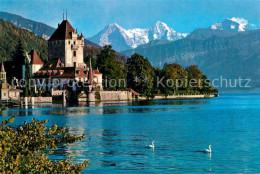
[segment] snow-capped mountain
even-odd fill
[[[157,20],[156,24],[149,28],[145,29],[136,28],[127,30],[115,23],[110,24],[97,34],[89,39],[90,40],[94,42],[99,44],[101,46],[108,45],[112,45],[115,50],[120,51],[121,51],[138,47],[140,45],[146,44],[150,41],[155,40],[165,40],[172,41],[184,38],[189,34],[187,33],[179,33],[165,24],[165,23],[158,21]]]
[[[247,20],[243,18],[239,18],[231,17],[233,18],[228,18],[225,20],[214,24],[210,26],[210,29],[222,30],[233,31],[240,31],[238,32],[248,31],[254,29],[254,25],[253,24],[249,24]]]

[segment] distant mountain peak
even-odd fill
[[[154,26],[158,26],[167,27],[169,26],[165,23],[160,21],[157,21]]]
[[[107,26],[110,27],[123,28],[121,26],[116,23],[111,23]]]
[[[254,29],[253,25],[248,23],[249,22],[245,19],[244,18],[232,17],[233,18],[228,18],[225,20],[214,24],[210,26],[211,29],[220,30],[235,31],[242,32],[252,30]]]
[[[184,38],[187,36],[187,33],[179,33],[177,32],[173,29],[169,27],[166,23],[159,21],[157,21],[154,25],[146,29],[136,28],[126,30],[116,23],[112,23],[110,24],[97,34],[89,39],[94,42],[98,43],[101,46],[108,45],[106,44],[111,44],[116,50],[121,51],[138,47],[140,45],[146,44],[147,43],[153,40],[165,40],[172,41]]]
[[[249,22],[245,19],[243,18],[233,17],[229,19],[228,17],[227,19],[231,20],[240,24],[247,25],[248,23]]]

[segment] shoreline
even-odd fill
[[[199,99],[208,98],[212,98],[217,97],[213,94],[208,94],[210,95],[173,95],[165,97],[166,96],[155,96],[154,98],[150,99],[149,100],[157,100],[172,99]],[[146,97],[139,97],[138,99],[139,101],[148,100]]]
[[[144,97],[140,97],[136,100],[107,100],[91,101],[85,102],[87,101],[78,102],[81,103],[88,103],[105,102],[119,102],[123,101],[127,102],[136,101],[160,100],[167,100],[184,99],[196,99],[213,98],[218,96],[211,94],[209,95],[173,95],[165,97],[166,96],[156,96],[153,98],[148,99]],[[35,100],[34,103],[37,104],[45,104],[43,103],[53,104],[53,103],[52,99],[50,103],[50,101],[43,100],[37,101],[39,100]],[[0,101],[0,105],[5,106],[7,106],[13,102],[16,103],[13,101],[9,103],[8,101]],[[15,103],[17,104],[12,106],[18,106],[19,104]],[[32,97],[35,98],[39,98],[37,97]],[[56,100],[56,102],[58,101],[60,100]],[[16,102],[18,102],[17,100]]]

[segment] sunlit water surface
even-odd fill
[[[65,108],[60,105],[41,105],[37,106],[33,109],[13,109],[1,112],[0,120],[4,120],[14,114],[17,115],[14,125],[22,124],[25,120],[30,121],[34,118],[49,120],[48,126],[56,123],[60,126],[66,126],[70,128],[70,132],[79,135],[86,132],[87,136],[85,140],[72,144],[68,144],[55,151],[54,155],[51,156],[52,159],[62,159],[70,156],[74,156],[77,163],[87,159],[91,160],[89,166],[83,170],[87,173],[112,173],[116,172],[127,173],[138,173],[142,172],[159,173],[170,173],[174,172],[181,173],[202,173],[206,172],[219,173],[246,173],[244,172],[256,173],[260,173],[260,95],[254,94],[230,94],[228,95],[222,95],[218,98],[208,99],[180,100],[163,100],[143,102],[116,102],[92,104],[86,105],[82,104],[77,107],[69,107]],[[211,155],[203,153],[197,151],[206,149],[210,143],[213,151]],[[153,139],[155,142],[155,147],[154,151],[147,147]]]

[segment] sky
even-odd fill
[[[83,32],[85,38],[90,37],[96,34],[106,26],[111,23],[117,23],[125,29],[136,28],[147,28],[153,25],[158,21],[166,22],[169,27],[174,29],[178,32],[191,32],[198,28],[207,28],[214,23],[225,20],[227,18],[237,17],[247,19],[249,23],[254,24],[256,28],[260,28],[260,0],[0,0],[0,11],[12,13],[40,22],[42,22],[56,28],[58,24],[62,22],[62,17],[63,9],[67,9],[68,13],[68,19],[74,28],[77,28],[79,32]]]

